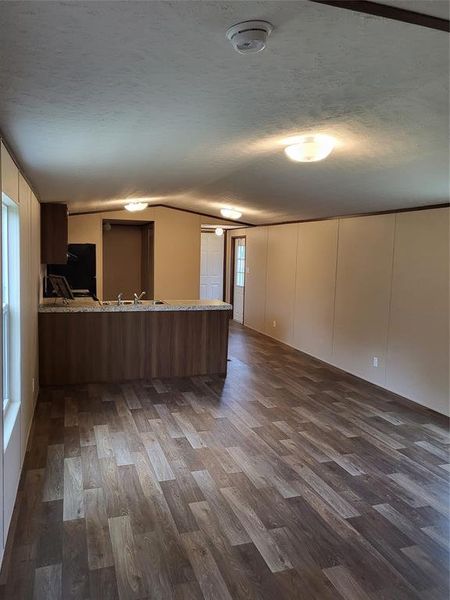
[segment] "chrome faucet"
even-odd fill
[[[142,303],[142,300],[143,296],[147,293],[144,291],[143,290],[139,296],[135,293],[134,294],[134,304],[138,304]]]
[[[119,306],[123,304],[123,293],[119,293],[117,297],[117,305]]]

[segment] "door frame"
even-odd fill
[[[247,250],[246,235],[240,235],[238,236],[231,236],[231,244],[230,285],[230,304],[234,306],[234,293],[235,271],[236,240],[241,239],[245,239],[245,268],[244,279],[243,302],[243,325],[245,321],[245,304],[246,282],[247,256]]]
[[[130,226],[135,226],[140,228],[141,240],[141,271],[140,275],[141,283],[141,291],[146,291],[146,300],[154,299],[154,221],[127,219],[102,218],[102,243],[101,243],[102,257],[101,277],[102,299],[104,299],[104,265],[105,257],[104,246],[105,242],[104,235],[104,226],[106,222],[113,226],[119,225]],[[98,286],[99,276],[96,272],[97,289],[98,294]]]
[[[224,240],[223,259],[223,291],[222,298],[223,302],[226,302],[227,286],[227,232],[225,231],[223,236]]]

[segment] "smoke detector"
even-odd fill
[[[273,29],[273,27],[269,22],[263,21],[247,21],[236,24],[227,30],[226,36],[230,41],[234,49],[241,54],[252,53],[256,53],[261,51],[265,48],[267,40]]]

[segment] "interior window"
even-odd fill
[[[21,369],[20,358],[20,245],[19,210],[18,205],[11,200],[6,195],[2,193],[2,360],[2,391],[3,409],[5,413],[13,406],[20,402],[20,373]],[[4,443],[6,438],[4,433]]]
[[[10,387],[9,383],[10,377],[10,348],[9,297],[9,262],[8,251],[9,247],[8,240],[8,207],[2,200],[2,315],[3,359],[2,363],[3,367],[2,371],[3,377],[3,411],[7,409],[10,397]]]
[[[237,255],[236,258],[236,286],[240,287],[244,287],[245,281],[245,248],[246,248],[245,244],[240,244],[239,241],[236,250]]]

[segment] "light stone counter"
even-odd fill
[[[59,299],[45,299],[43,304],[39,306],[39,313],[70,313],[93,312],[112,312],[157,311],[193,311],[232,310],[232,305],[218,300],[156,300],[144,301],[138,304],[128,303],[118,305],[116,301],[104,302],[95,301],[88,298],[77,298],[65,304]]]

